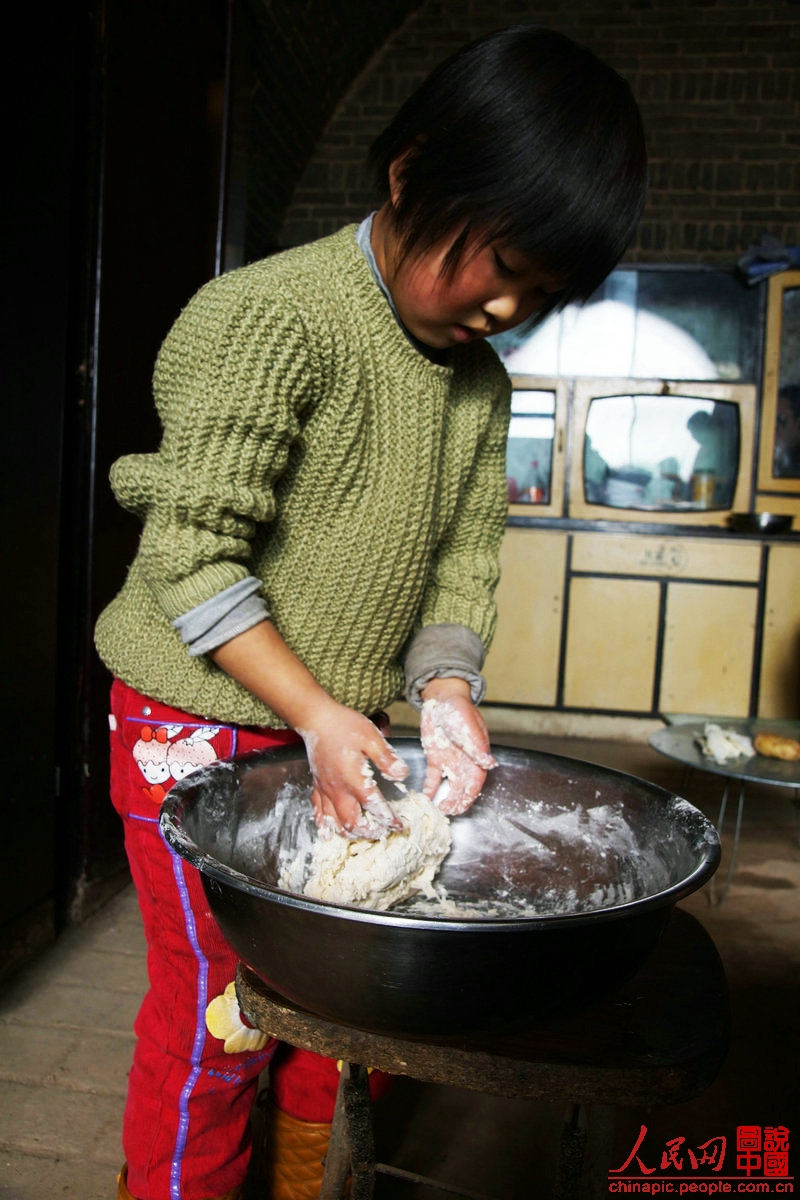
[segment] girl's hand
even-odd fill
[[[482,716],[469,697],[469,685],[461,679],[435,679],[424,689],[421,722],[421,739],[427,762],[423,792],[432,800],[444,777],[449,781],[449,792],[437,804],[445,815],[457,815],[466,811],[478,796],[484,784],[487,771],[497,764],[491,753],[489,734]]]
[[[377,839],[388,831],[402,829],[402,823],[382,795],[375,780],[372,763],[388,780],[399,782],[408,775],[408,765],[396,754],[370,719],[330,699],[316,714],[311,728],[296,728],[305,743],[314,783],[312,798],[315,821],[320,829],[330,828],[347,836]]]
[[[399,829],[403,826],[377,787],[371,763],[387,778],[398,783],[408,775],[408,765],[398,757],[372,721],[334,700],[316,681],[269,620],[264,620],[209,653],[213,661],[277,713],[288,727],[295,729],[305,742],[314,782],[313,796],[314,818],[319,826],[348,834],[376,839],[390,829]]]

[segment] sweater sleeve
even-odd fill
[[[228,588],[248,578],[252,539],[258,525],[270,521],[275,513],[274,482],[286,465],[292,443],[299,437],[302,410],[314,400],[320,371],[313,369],[302,320],[288,297],[271,293],[248,268],[217,279],[199,291],[175,323],[159,353],[154,376],[154,392],[163,426],[162,444],[155,454],[126,456],[112,467],[111,482],[120,504],[144,518],[138,560],[153,596],[172,622]]]
[[[209,652],[268,618],[269,614],[262,596],[258,594],[261,590],[261,582],[253,577],[248,577],[207,600],[171,622],[180,634],[189,654],[195,656]]]
[[[501,368],[501,375],[488,423],[480,439],[466,484],[462,490],[455,514],[445,530],[437,547],[421,608],[421,626],[444,624],[463,625],[474,632],[488,651],[496,624],[494,593],[499,577],[499,551],[507,516],[507,491],[505,475],[505,458],[510,409],[510,383]]]
[[[472,702],[479,705],[485,694],[486,684],[481,672],[485,655],[480,638],[471,630],[462,625],[428,625],[413,635],[405,652],[404,665],[406,680],[406,695],[411,706],[418,710],[422,708],[424,688],[435,678],[457,677],[469,683]]]

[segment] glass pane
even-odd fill
[[[688,511],[732,507],[739,459],[739,409],[733,402],[720,402],[688,396],[623,395],[597,398],[591,401],[586,424],[583,464],[584,489],[587,502],[614,507],[655,511]]]
[[[733,274],[715,269],[627,267],[614,271],[583,306],[571,305],[531,329],[518,328],[490,339],[510,373],[555,376],[591,376],[701,380],[757,381],[760,355],[758,342],[764,290],[745,287]]]
[[[739,382],[757,382],[761,368],[760,334],[765,296],[763,289],[745,286],[735,273],[711,269],[676,269],[663,270],[647,269],[637,273],[637,302],[640,315],[645,313],[666,323],[702,349],[712,364],[712,371],[705,378]],[[653,349],[640,344],[639,351],[643,373],[651,378],[648,359]],[[700,378],[680,371],[670,373],[668,369],[655,377]]]
[[[555,395],[552,391],[526,390],[515,390],[512,395],[512,416],[510,421],[506,460],[506,471],[509,503],[546,504],[550,502],[553,446],[555,422]]]
[[[800,288],[787,288],[783,293],[781,313],[781,332],[773,472],[776,477],[787,478],[800,478]]]

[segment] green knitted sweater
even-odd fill
[[[370,272],[350,226],[329,237],[229,273],[207,284],[188,304],[162,345],[154,375],[154,394],[164,433],[158,452],[123,457],[112,467],[111,484],[120,503],[144,521],[139,548],[121,591],[99,617],[95,644],[112,673],[149,696],[206,718],[241,724],[281,726],[279,717],[203,655],[191,658],[172,621],[248,575],[260,579],[272,622],[323,687],[340,702],[367,713],[396,700],[403,690],[402,654],[409,637],[422,626],[449,622],[469,626],[488,646],[495,623],[493,597],[506,510],[504,453],[509,415],[509,380],[492,349],[483,342],[457,347],[446,366],[432,363],[409,343]]]

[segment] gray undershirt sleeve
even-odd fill
[[[174,620],[172,624],[178,630],[190,656],[198,656],[216,648],[269,617],[264,598],[260,593],[262,584],[254,577],[246,577]]]
[[[481,672],[485,656],[485,651],[482,641],[474,631],[463,625],[442,623],[425,627],[416,633],[409,642],[405,656],[406,694],[409,703],[418,711],[422,706],[422,690],[434,678],[456,677],[464,679],[469,683],[472,703],[479,704],[485,695],[486,684]]]

